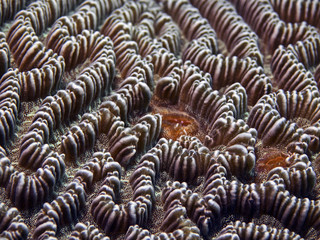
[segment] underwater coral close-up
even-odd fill
[[[84,0],[1,0],[0,8],[0,239],[71,240],[276,240],[320,240],[320,0]]]

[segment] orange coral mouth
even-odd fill
[[[167,114],[163,114],[162,117],[162,137],[169,138],[176,140],[181,136],[184,135],[189,135],[193,136],[198,133],[198,128],[199,130],[198,123],[193,118],[185,114],[179,113],[169,113]]]
[[[162,116],[162,131],[160,137],[163,137],[171,139],[176,140],[181,136],[184,135],[195,136],[200,134],[200,131],[199,124],[194,118],[190,116],[186,113],[181,111],[168,109],[169,108],[155,107],[154,113],[160,113]]]
[[[289,167],[289,165],[286,161],[288,155],[280,151],[275,151],[277,152],[270,152],[265,154],[262,158],[257,161],[256,170],[258,172],[268,172],[273,169],[277,167]]]

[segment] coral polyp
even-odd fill
[[[289,156],[281,152],[277,152],[279,153],[272,153],[268,154],[261,159],[258,159],[257,161],[256,170],[259,171],[267,171],[267,172],[276,167],[288,167],[289,165],[285,160]]]
[[[180,136],[185,135],[195,135],[198,131],[198,130],[197,126],[194,126],[194,120],[191,118],[187,118],[186,116],[175,114],[169,114],[163,116],[163,132],[164,130],[163,136],[167,138],[170,138],[174,140],[177,140]]]
[[[182,112],[178,110],[168,109],[161,107],[156,107],[154,111],[155,112],[159,113],[162,117],[162,131],[160,137],[164,137],[165,138],[174,140],[178,140],[178,138],[184,135],[189,136],[196,136],[198,137],[202,135],[203,137],[203,134],[201,130],[200,125],[195,118],[194,118],[185,112]]]

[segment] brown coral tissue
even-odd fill
[[[25,239],[116,240],[170,240],[277,240],[320,239],[320,23],[320,0],[34,0],[2,0],[0,4],[0,239],[21,240]]]

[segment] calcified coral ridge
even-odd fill
[[[69,239],[73,240],[118,239],[183,239],[250,240],[320,239],[320,24],[320,1],[312,0],[123,0],[44,0],[40,1],[8,0],[0,3],[0,115],[0,239]]]

